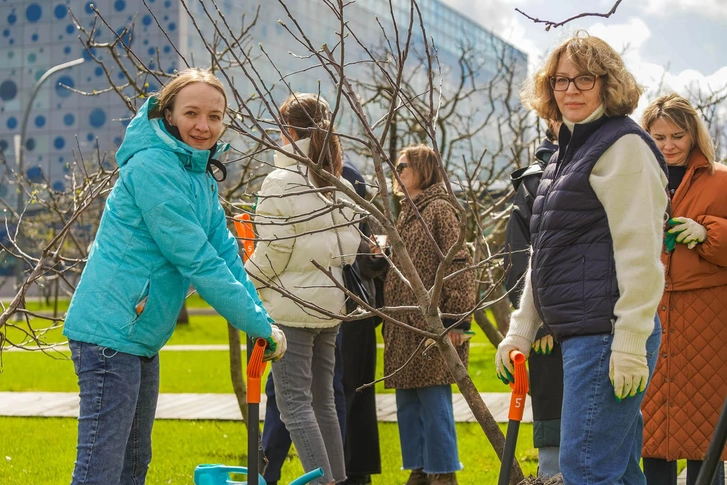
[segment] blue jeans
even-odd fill
[[[265,388],[266,402],[266,409],[262,437],[262,444],[267,463],[264,469],[263,475],[268,485],[276,485],[280,479],[282,466],[289,452],[292,441],[289,432],[280,418],[280,413],[276,401],[274,381],[271,373],[268,377]],[[341,340],[342,332],[339,331],[336,341],[334,377],[333,385],[336,410],[343,437],[345,437],[346,415],[346,404],[343,386],[343,359],[341,351]]]
[[[78,445],[72,485],[144,485],[152,453],[151,437],[159,389],[159,357],[144,358],[83,342],[69,341],[73,361],[80,389],[80,410],[78,424]]]
[[[646,481],[639,464],[641,454],[643,434],[643,420],[640,409],[645,391],[618,403],[609,376],[609,365],[613,335],[609,334],[570,337],[562,342],[564,386],[560,456],[560,466],[565,485],[645,485]],[[661,337],[661,326],[656,316],[653,332],[645,343],[650,377],[653,373]]]
[[[411,389],[396,389],[397,416],[403,463],[403,468],[409,470],[422,469],[429,474],[438,474],[451,473],[461,470],[463,467],[459,460],[456,432],[453,410],[451,385],[442,385]]]
[[[287,350],[283,357],[272,365],[277,404],[280,411],[280,417],[289,432],[304,469],[307,473],[320,466],[324,471],[324,477],[315,483],[339,482],[346,478],[342,435],[336,412],[333,389],[333,379],[335,360],[335,344],[339,326],[319,329],[289,327],[281,325],[287,341]]]

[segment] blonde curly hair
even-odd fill
[[[607,116],[620,116],[632,114],[637,105],[644,88],[638,84],[632,74],[627,70],[621,57],[611,46],[601,39],[590,35],[585,30],[579,30],[570,38],[564,41],[553,50],[541,68],[529,79],[521,92],[521,101],[523,105],[536,111],[541,118],[562,121],[563,117],[557,105],[550,83],[550,78],[555,75],[562,56],[566,55],[582,73],[588,73],[603,79],[600,96]]]

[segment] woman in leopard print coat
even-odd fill
[[[406,485],[427,484],[456,484],[455,472],[462,468],[458,455],[451,396],[451,385],[454,381],[436,347],[420,348],[421,336],[394,324],[384,323],[383,334],[385,343],[384,366],[386,376],[400,368],[414,354],[411,362],[399,372],[386,378],[385,387],[396,389],[398,421],[404,469],[413,470]],[[397,223],[397,229],[424,285],[429,289],[433,284],[440,261],[434,243],[445,254],[459,237],[459,214],[443,186],[435,152],[425,145],[406,148],[402,151],[396,168],[402,183],[412,200],[404,199]],[[463,272],[445,283],[439,304],[440,313],[465,314],[473,309],[475,302],[473,274]],[[393,271],[389,271],[386,278],[384,295],[386,307],[416,305],[416,298],[410,287]],[[469,329],[470,322],[467,317],[450,335],[463,363],[467,366],[469,345],[462,332]],[[472,264],[472,258],[464,246],[458,253],[445,274],[451,274]],[[396,316],[413,327],[426,329],[427,325],[419,311]],[[394,265],[399,261],[395,252],[391,257]],[[423,229],[422,220],[426,225],[432,237]],[[455,324],[457,320],[445,321],[445,325]]]

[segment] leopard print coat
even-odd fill
[[[458,213],[453,206],[443,185],[435,183],[412,200],[442,252],[446,253],[458,238]],[[435,274],[440,261],[432,241],[424,230],[411,204],[404,199],[396,226],[425,286],[429,289],[434,284]],[[450,384],[455,382],[436,347],[432,347],[425,351],[420,350],[403,370],[385,380],[386,388],[407,389]],[[383,334],[385,344],[384,357],[384,374],[389,375],[404,364],[416,350],[423,337],[408,330],[389,323],[384,323]],[[439,304],[441,313],[464,313],[472,310],[475,304],[474,277],[471,272],[464,272],[445,283]],[[416,305],[415,295],[394,271],[389,271],[385,280],[384,300],[386,306],[401,306]],[[472,257],[464,246],[458,253],[446,274],[450,274],[472,264]],[[418,311],[407,314],[397,314],[397,318],[414,327],[426,329],[426,322]],[[466,367],[468,362],[469,343],[465,343],[458,348],[458,354]],[[394,251],[392,262],[396,265],[399,259]]]

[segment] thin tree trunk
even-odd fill
[[[189,324],[189,316],[186,304],[186,299],[179,314],[177,318],[177,324]]]
[[[449,370],[453,376],[461,392],[485,434],[492,445],[496,453],[501,460],[504,450],[505,438],[497,423],[481,397],[452,344],[447,339],[443,341],[437,341],[437,345]],[[525,479],[517,459],[514,459],[510,482],[513,485],[517,485]]]
[[[505,288],[501,285],[497,285],[493,290],[490,297],[496,301],[493,304],[490,308],[493,314],[498,329],[501,335],[505,336],[509,328],[509,323],[511,311],[509,299],[504,297],[505,293]]]
[[[503,336],[495,325],[488,317],[485,311],[481,309],[479,309],[474,312],[474,318],[475,322],[483,331],[490,342],[496,347],[499,345],[503,338]]]
[[[249,431],[249,422],[247,404],[247,389],[243,371],[243,360],[241,350],[241,344],[240,331],[228,323],[229,350],[231,379],[234,392],[236,396],[242,417]]]

